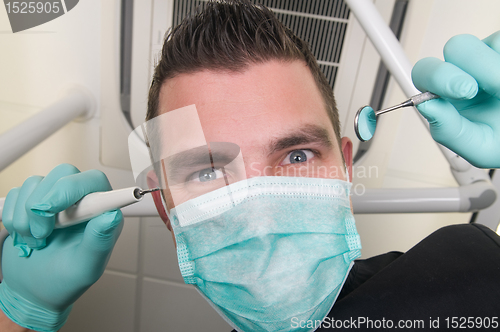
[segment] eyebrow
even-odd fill
[[[184,182],[183,179],[178,179],[179,176],[185,176],[186,172],[190,172],[197,169],[201,166],[207,168],[218,167],[227,165],[235,159],[239,153],[239,149],[236,145],[228,143],[215,143],[210,143],[211,149],[209,150],[208,146],[202,146],[178,153],[165,159],[168,172],[168,177],[176,183]]]
[[[268,157],[278,151],[284,150],[297,145],[314,143],[318,144],[327,148],[332,148],[333,145],[328,132],[326,129],[317,125],[308,124],[298,129],[291,132],[287,133],[281,137],[275,138],[270,141],[268,145]]]

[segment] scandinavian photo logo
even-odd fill
[[[4,3],[10,23],[13,34],[14,33],[32,28],[53,20],[65,14],[76,6],[79,0],[47,0],[25,1],[20,1],[4,0]]]

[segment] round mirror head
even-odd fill
[[[370,106],[364,106],[357,111],[354,122],[354,126],[355,132],[359,140],[363,142],[370,140],[373,136],[376,128],[377,118],[373,110]]]

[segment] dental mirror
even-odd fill
[[[393,111],[402,108],[412,106],[416,106],[426,101],[439,98],[439,96],[434,94],[430,92],[425,92],[414,96],[400,104],[387,108],[381,110],[375,111],[369,106],[364,106],[359,109],[356,114],[354,121],[354,126],[355,132],[359,140],[363,142],[370,140],[373,136],[375,132],[376,127],[377,119],[379,115]]]

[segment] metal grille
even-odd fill
[[[330,85],[333,89],[339,65],[342,48],[344,42],[350,10],[342,0],[253,0],[252,3],[259,3],[266,6],[272,10],[283,24],[294,32],[298,36],[309,44],[313,53],[317,60]],[[206,1],[202,0],[174,0],[173,24],[174,26],[180,23],[183,18],[199,5],[203,6]]]
[[[184,18],[190,13],[197,7],[200,5],[202,5],[207,1],[195,0],[175,0],[173,6],[173,26],[177,26],[182,20]]]

